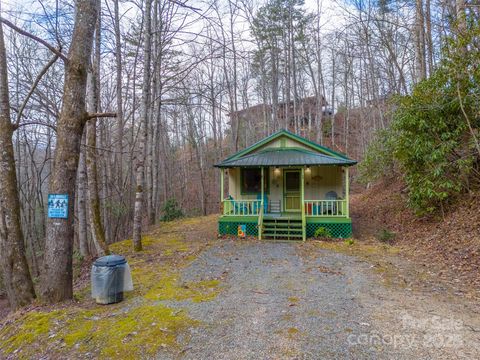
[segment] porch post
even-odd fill
[[[347,167],[345,167],[345,189],[346,207],[346,216],[348,219],[349,215],[349,168]]]
[[[264,209],[264,167],[261,167],[261,209]]]
[[[301,169],[300,188],[300,203],[301,207],[302,225],[302,240],[305,241],[306,239],[306,219],[305,215],[304,194],[304,174],[305,170],[303,166]]]
[[[261,202],[260,206],[261,206],[258,212],[258,236],[259,240],[262,240],[263,224],[264,204],[264,167],[261,167]]]
[[[224,190],[224,169],[222,168],[220,168],[220,210],[222,215],[223,213],[223,208]]]

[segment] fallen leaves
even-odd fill
[[[456,203],[451,205],[447,210],[444,217],[417,218],[406,206],[406,199],[402,193],[403,185],[400,181],[387,183],[379,183],[366,190],[351,196],[351,212],[355,237],[363,241],[372,241],[383,228],[396,233],[395,245],[401,249],[404,256],[414,260],[413,265],[423,263],[423,267],[429,271],[434,281],[443,283],[455,289],[464,290],[476,297],[480,297],[480,192],[466,194]]]

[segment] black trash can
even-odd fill
[[[131,277],[129,267],[125,257],[118,255],[108,255],[97,259],[92,266],[91,274],[92,292],[92,296],[98,304],[109,304],[123,301],[124,291],[128,291],[133,290]]]

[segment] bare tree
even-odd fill
[[[97,255],[102,256],[108,253],[107,240],[106,242],[105,232],[101,215],[101,206],[99,196],[98,181],[97,160],[98,156],[97,151],[97,118],[92,118],[87,122],[86,129],[86,158],[88,185],[89,204],[88,208],[93,242],[95,246]],[[101,29],[101,18],[100,11],[97,20],[95,34],[95,49],[91,69],[88,74],[87,79],[87,94],[86,99],[87,111],[91,113],[96,113],[99,111],[100,71],[100,53],[101,45],[100,43],[101,37],[100,33]]]
[[[27,304],[33,300],[35,294],[25,254],[24,239],[20,219],[20,205],[17,187],[17,179],[15,167],[14,151],[12,139],[14,128],[10,119],[10,103],[8,85],[7,65],[2,23],[0,23],[0,260],[4,284],[10,305],[14,309]]]
[[[142,233],[142,224],[144,208],[145,163],[146,153],[148,124],[150,104],[150,99],[151,59],[151,14],[152,0],[146,0],[144,14],[145,19],[144,34],[144,66],[141,109],[139,146],[136,169],[136,186],[135,191],[136,193],[134,211],[133,234],[133,242],[135,251],[142,251],[142,243],[141,239]]]
[[[54,163],[50,183],[50,193],[67,194],[70,200],[68,206],[69,215],[67,219],[47,219],[47,225],[44,270],[42,282],[42,296],[45,301],[52,302],[60,301],[71,298],[73,294],[72,273],[72,256],[74,232],[73,219],[73,200],[75,196],[75,183],[79,157],[81,140],[85,124],[89,117],[85,109],[85,99],[87,76],[99,3],[98,0],[77,0],[75,10],[75,25],[67,61],[62,108],[57,126],[57,138]]]

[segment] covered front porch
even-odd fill
[[[238,227],[244,225],[246,235],[257,236],[261,238],[272,238],[303,239],[315,236],[315,232],[322,227],[333,237],[347,238],[351,236],[351,220],[349,214],[349,167],[330,165],[306,166],[273,166],[220,168],[220,179],[221,217],[219,221],[219,233],[234,235],[238,234]]]
[[[349,167],[357,162],[341,154],[285,130],[282,130],[231,156],[215,166],[220,169],[220,192],[221,214],[219,221],[219,233],[234,235],[238,233],[272,239],[283,238],[304,240],[315,235],[319,228],[323,235],[346,238],[351,236],[351,220],[349,214]]]
[[[348,167],[342,168],[328,166],[322,167],[318,166],[314,167],[308,166],[299,168],[264,167],[258,168],[231,168],[220,173],[220,179],[222,211],[222,216],[259,216],[262,211],[264,216],[275,217],[300,217],[303,215],[313,217],[349,217],[349,180]],[[225,195],[225,179],[228,175],[228,195]]]

